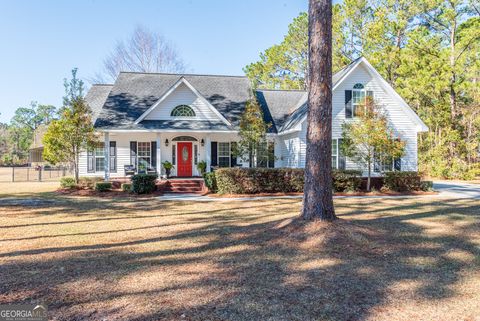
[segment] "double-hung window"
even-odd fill
[[[345,170],[346,168],[346,158],[342,151],[341,147],[342,143],[342,139],[332,139],[332,168],[334,169]]]
[[[105,153],[104,142],[100,143],[96,146],[94,151],[95,161],[95,171],[104,171],[105,169]]]
[[[149,142],[139,142],[137,143],[138,169],[139,171],[143,171],[147,170],[150,166],[151,162],[151,143]]]
[[[229,142],[219,142],[218,145],[218,166],[221,167],[230,167],[231,155],[230,156],[231,151]]]
[[[339,150],[338,141],[337,139],[333,139],[332,142],[332,168],[334,169],[338,169],[338,162]]]
[[[353,116],[356,117],[360,116],[363,111],[364,106],[366,102],[366,92],[363,85],[358,83],[354,85],[352,92],[352,106]]]

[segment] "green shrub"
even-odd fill
[[[385,187],[390,190],[399,192],[412,191],[417,191],[422,190],[422,175],[417,172],[411,171],[407,171],[403,172],[399,171],[395,171],[391,172],[385,172],[384,183]]]
[[[112,188],[112,183],[110,182],[96,182],[95,185],[94,189],[99,192],[103,192],[108,191]]]
[[[361,171],[351,170],[333,170],[332,175],[333,181],[332,183],[334,192],[354,192],[359,190],[361,185],[361,175],[362,175]]]
[[[60,185],[63,189],[64,188],[72,189],[77,187],[77,184],[75,183],[75,179],[71,177],[62,177],[60,180]]]
[[[207,165],[206,161],[205,161],[201,160],[203,161],[198,162],[197,167],[198,170],[202,175],[206,173],[206,169]]]
[[[136,174],[138,175],[134,175],[131,177],[132,183],[132,192],[136,193],[137,194],[146,194],[154,192],[156,189],[156,184],[157,174]]]
[[[95,187],[95,183],[104,181],[104,179],[100,177],[81,177],[79,180],[79,184],[77,185],[81,188],[88,189],[92,189],[92,191]]]
[[[287,192],[303,192],[304,174],[303,169],[281,168],[275,168],[271,169],[263,168],[220,168],[214,172],[218,193],[223,194],[245,194],[264,193]]]
[[[421,184],[420,190],[423,191],[432,191],[433,189],[433,182],[431,181],[422,181]]]
[[[132,190],[132,184],[130,183],[122,183],[121,186],[122,191],[127,192],[131,192]]]
[[[208,173],[204,173],[203,176],[205,183],[205,184],[210,191],[214,193],[218,192],[217,191],[216,177],[214,172],[210,172]]]

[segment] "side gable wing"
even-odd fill
[[[366,59],[362,57],[356,60],[336,74],[334,76],[333,93],[335,96],[337,89],[342,87],[341,85],[349,78],[360,65],[363,65],[367,71],[371,76],[376,79],[384,91],[389,94],[402,109],[405,114],[415,126],[415,127],[418,132],[426,131],[429,129],[418,116],[403,99],[385,80]],[[294,111],[285,122],[285,125],[281,128],[280,133],[284,133],[288,131],[299,130],[298,125],[304,123],[307,117],[307,107],[306,109],[307,100],[305,97],[303,104]],[[338,106],[333,106],[334,111]],[[333,121],[335,124],[335,117]]]

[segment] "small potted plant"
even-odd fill
[[[169,178],[171,173],[171,169],[175,166],[170,162],[168,161],[164,161],[163,163],[162,161],[162,165],[165,170],[165,171],[167,178]]]
[[[203,161],[198,162],[197,167],[198,170],[201,175],[203,175],[206,171],[207,164],[206,162],[202,160]]]

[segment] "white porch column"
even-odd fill
[[[211,140],[210,135],[206,135],[205,142],[205,150],[206,156],[205,154],[206,166],[206,172],[210,172],[211,170]]]
[[[110,143],[109,134],[110,133],[106,132],[104,134],[104,163],[105,161],[104,168],[104,172],[105,170],[104,177],[105,181],[109,181],[110,175]]]
[[[160,178],[161,174],[162,168],[161,151],[162,137],[161,133],[157,133],[156,140],[156,146],[157,144],[156,151],[156,159],[157,161],[156,166],[157,172]]]

